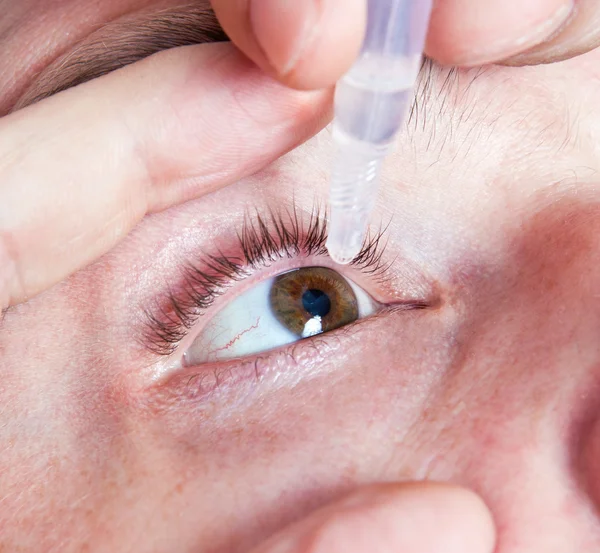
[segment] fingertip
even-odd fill
[[[304,2],[281,2],[277,0],[256,0],[250,2],[249,15],[252,30],[271,71],[279,80],[292,87],[305,90],[326,88],[331,86],[350,68],[360,49],[365,30],[366,14],[366,0],[312,0]]]
[[[579,0],[567,22],[555,33],[545,41],[517,55],[502,61],[506,65],[519,66],[558,62],[587,53],[600,46],[600,4],[595,0]]]
[[[400,551],[406,553],[492,553],[495,547],[495,530],[491,514],[482,500],[472,491],[443,484],[427,483],[409,483],[368,487],[335,504],[315,512],[303,521],[289,528],[253,553],[343,553],[394,553]]]
[[[398,483],[392,487],[383,487],[382,491],[386,494],[383,504],[389,507],[390,522],[394,524],[392,540],[389,541],[394,547],[380,550],[386,553],[400,550],[409,553],[426,551],[430,553],[491,553],[495,550],[496,532],[492,514],[481,497],[469,489],[444,483],[428,482]],[[374,495],[377,504],[382,500]]]
[[[491,512],[481,497],[471,490],[467,488],[435,483],[419,483],[415,491],[419,496],[419,503],[424,510],[427,517],[439,522],[438,534],[447,538],[438,542],[439,551],[446,553],[491,553],[495,550],[496,538],[496,528]]]
[[[503,0],[491,2],[474,2],[470,0],[441,0],[434,5],[432,13],[426,48],[426,53],[441,64],[469,66],[497,62],[529,49],[545,41],[559,31],[570,18],[574,7],[574,0]]]

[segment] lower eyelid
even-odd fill
[[[311,337],[277,349],[240,359],[211,363],[178,370],[163,382],[158,384],[155,391],[162,397],[160,404],[174,402],[191,402],[200,405],[215,401],[237,402],[255,393],[265,384],[275,384],[279,387],[292,387],[300,381],[325,372],[331,367],[332,357],[345,349],[348,344],[372,317],[359,320],[349,326],[340,328],[335,331]]]
[[[240,359],[210,363],[194,367],[180,368],[154,384],[148,392],[154,397],[148,404],[160,410],[167,409],[174,405],[191,404],[194,409],[203,409],[208,405],[239,406],[240,402],[249,401],[262,393],[267,393],[279,388],[290,388],[313,377],[330,375],[344,366],[345,359],[352,360],[361,352],[353,351],[362,344],[369,343],[372,326],[381,324],[381,329],[375,330],[379,339],[388,327],[386,320],[396,312],[423,311],[423,305],[407,305],[385,306],[377,313],[336,330],[299,341],[277,349]]]

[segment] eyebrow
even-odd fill
[[[14,107],[13,111],[23,108],[65,90],[92,80],[145,58],[163,50],[195,44],[226,41],[228,37],[222,29],[208,1],[176,5],[168,8],[127,15],[103,25],[64,55],[50,65],[37,77]]]

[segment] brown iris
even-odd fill
[[[357,300],[353,290],[346,280],[333,270],[321,267],[308,267],[286,273],[276,278],[270,292],[270,303],[271,309],[278,321],[295,334],[299,336],[305,336],[321,332],[326,332],[351,323],[357,319],[359,314]],[[320,323],[318,332],[307,332],[307,328],[311,325],[310,321]]]

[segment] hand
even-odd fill
[[[258,170],[315,133],[328,121],[330,101],[329,92],[297,92],[274,82],[230,45],[225,43],[196,46],[163,52],[134,65],[62,93],[0,119],[0,310],[32,297],[107,252],[147,214],[220,188]]]
[[[319,510],[277,535],[266,543],[252,551],[252,553],[493,553],[495,540],[495,531],[489,511],[478,497],[469,491],[440,484],[420,483],[409,483],[373,486],[360,491],[334,504]]]
[[[469,66],[495,62],[513,64],[532,64],[562,60],[589,51],[600,44],[600,3],[596,0],[435,0],[425,53],[444,64]],[[365,24],[366,0],[212,0],[213,6],[225,30],[240,49],[262,68],[290,86],[302,89],[315,89],[332,85],[350,67],[360,48]]]

